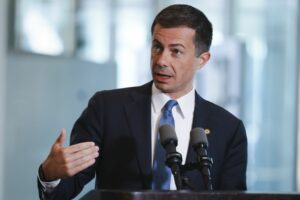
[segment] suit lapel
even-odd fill
[[[194,114],[193,118],[192,129],[198,127],[204,128],[208,128],[207,125],[206,111],[206,109],[204,105],[204,101],[196,92],[195,99],[195,105]],[[187,163],[196,161],[197,156],[190,144],[189,147],[186,162]]]
[[[151,167],[151,88],[152,82],[140,87],[135,91],[132,94],[133,101],[125,105],[125,110],[128,121],[129,127],[133,136],[135,142],[136,148],[137,159],[139,166],[140,171],[141,171],[145,188],[149,188],[151,183],[151,172],[152,174]]]

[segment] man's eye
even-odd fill
[[[152,50],[156,51],[157,52],[161,51],[162,47],[161,49],[161,45],[155,44],[153,45],[152,46]]]
[[[183,52],[178,49],[173,49],[172,51],[176,56],[177,54],[177,56],[182,54]]]

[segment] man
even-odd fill
[[[151,27],[152,35],[151,66],[153,81],[142,86],[115,90],[98,92],[90,100],[88,106],[74,125],[71,136],[71,146],[63,147],[66,133],[64,129],[53,145],[48,158],[40,165],[38,182],[40,198],[69,199],[77,195],[86,183],[96,176],[96,188],[107,189],[129,189],[136,190],[153,189],[153,165],[156,159],[154,155],[157,131],[165,105],[171,99],[176,101],[172,111],[172,116],[179,143],[177,149],[182,155],[184,163],[196,161],[197,155],[189,145],[189,131],[196,126],[208,129],[209,155],[215,160],[211,171],[214,190],[246,190],[246,184],[247,142],[245,130],[242,122],[225,110],[201,98],[195,91],[193,84],[193,79],[196,71],[204,66],[210,58],[209,50],[212,38],[212,25],[201,11],[187,5],[172,5],[161,11],[156,17]],[[200,172],[196,170],[185,172],[184,176],[188,178],[191,185],[197,190],[204,190],[204,184]],[[169,188],[175,189],[173,176]]]

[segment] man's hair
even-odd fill
[[[165,28],[183,27],[187,27],[191,28],[195,30],[195,36],[194,41],[196,52],[196,56],[198,56],[202,53],[208,51],[211,45],[212,39],[212,24],[204,14],[203,12],[189,5],[179,4],[175,4],[177,5],[172,5],[165,8],[161,11],[157,15],[154,20],[151,27],[151,32],[153,36],[153,34],[155,25],[158,24],[162,27]]]

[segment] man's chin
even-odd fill
[[[170,91],[169,85],[168,84],[155,81],[154,82],[154,83],[157,89],[158,89],[165,93],[169,93]]]

